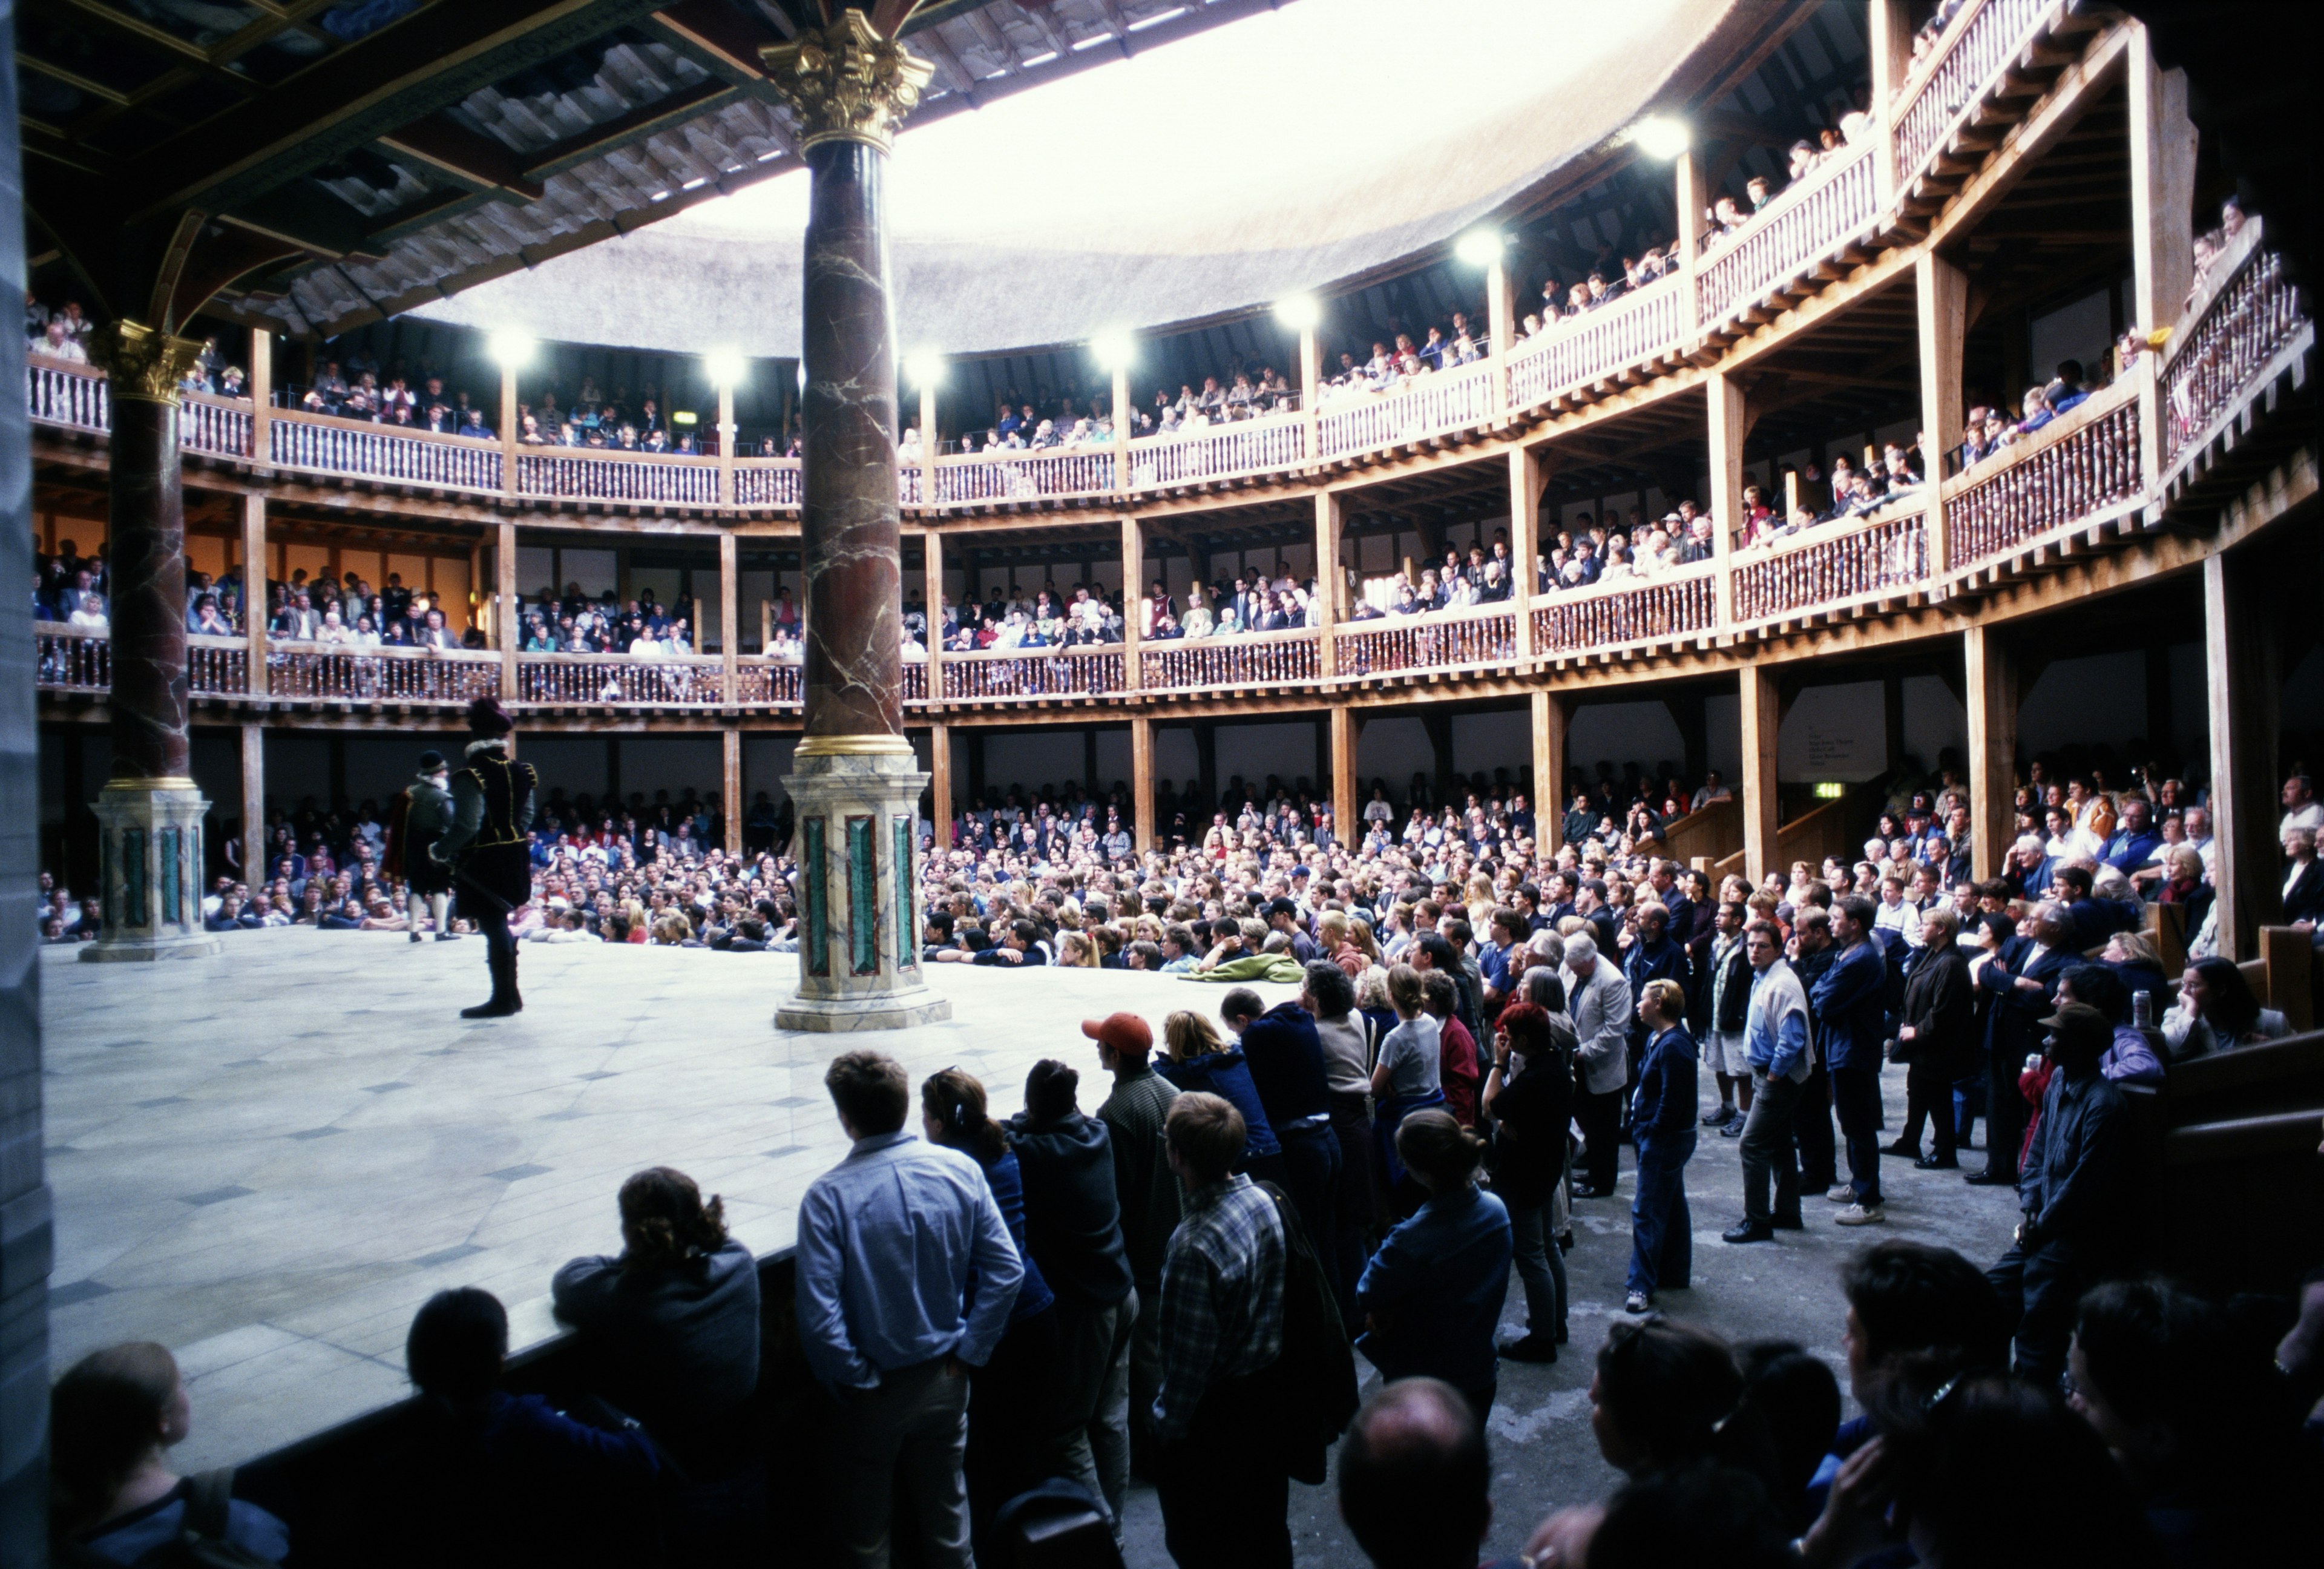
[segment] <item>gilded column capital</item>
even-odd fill
[[[202,352],[200,342],[176,337],[130,320],[121,319],[100,326],[91,335],[88,346],[91,360],[107,374],[110,397],[174,404],[180,401],[180,384]]]
[[[861,11],[850,7],[824,29],[804,29],[795,41],[760,51],[772,87],[798,119],[802,149],[826,140],[859,140],[890,151],[897,127],[918,103],[921,90],[933,75],[934,65],[908,52],[899,42],[879,35]]]

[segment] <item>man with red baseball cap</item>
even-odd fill
[[[1149,1066],[1154,1034],[1146,1021],[1135,1013],[1123,1011],[1082,1024],[1083,1034],[1097,1043],[1100,1066],[1113,1076],[1114,1088],[1096,1113],[1109,1130],[1124,1243],[1135,1282],[1139,1310],[1131,1346],[1130,1378],[1133,1467],[1149,1475],[1150,1414],[1162,1376],[1158,1312],[1162,1268],[1170,1238],[1181,1219],[1180,1190],[1167,1161],[1163,1128],[1168,1106],[1179,1091]]]

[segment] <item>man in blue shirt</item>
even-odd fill
[[[2126,797],[2122,801],[2118,830],[2104,845],[2099,858],[2102,864],[2120,870],[2126,877],[2153,863],[2163,845],[2162,835],[2153,827],[2151,806],[2141,797]]]
[[[1879,1186],[1880,1075],[1885,1024],[1886,966],[1880,946],[1872,939],[1875,914],[1872,901],[1858,894],[1838,900],[1830,913],[1832,936],[1840,951],[1814,984],[1810,1000],[1830,1070],[1834,1106],[1844,1140],[1851,1181],[1831,1187],[1826,1197],[1848,1205],[1837,1218],[1843,1225],[1874,1224],[1885,1219]]]
[[[1746,955],[1753,972],[1744,1033],[1754,1089],[1740,1143],[1745,1212],[1744,1221],[1722,1233],[1722,1241],[1739,1244],[1772,1240],[1775,1230],[1802,1228],[1794,1125],[1797,1108],[1814,1066],[1805,990],[1783,955],[1781,931],[1772,921],[1754,920],[1745,931]],[[1773,1209],[1769,1202],[1770,1176],[1774,1186]]]
[[[835,1059],[824,1080],[853,1146],[846,1158],[811,1185],[799,1206],[796,1266],[798,1332],[808,1367],[839,1400],[832,1438],[835,1515],[850,1560],[862,1569],[883,1569],[889,1561],[894,1483],[900,1469],[930,1565],[965,1569],[973,1564],[964,1465],[970,1369],[984,1365],[1001,1339],[1025,1270],[981,1168],[972,1158],[904,1132],[911,1094],[902,1065],[882,1053],[854,1050]]]

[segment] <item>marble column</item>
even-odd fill
[[[112,412],[107,554],[111,645],[111,777],[94,808],[100,826],[100,877],[105,917],[101,938],[79,951],[84,961],[109,962],[206,956],[218,951],[219,940],[202,927],[203,822],[208,805],[189,777],[189,686],[185,623],[184,521],[178,434],[178,383],[198,353],[199,345],[124,319],[99,330],[94,356],[107,373]]]
[[[776,1013],[778,1029],[829,1031],[897,1029],[950,1017],[950,1004],[927,990],[919,957],[918,802],[928,781],[903,734],[896,357],[887,257],[883,177],[895,128],[914,106],[933,69],[875,32],[862,12],[849,9],[825,28],[804,30],[793,43],[762,51],[770,84],[793,113],[811,183],[803,273],[803,575],[805,579],[804,735],[784,782],[795,803],[798,898],[802,921],[799,992]]]

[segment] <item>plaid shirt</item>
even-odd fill
[[[1272,1198],[1243,1176],[1234,1176],[1187,1195],[1185,1219],[1173,1235],[1162,1278],[1159,1325],[1163,1377],[1152,1411],[1157,1435],[1166,1440],[1185,1436],[1212,1382],[1252,1374],[1274,1361],[1280,1352],[1286,1260],[1285,1231]]]

